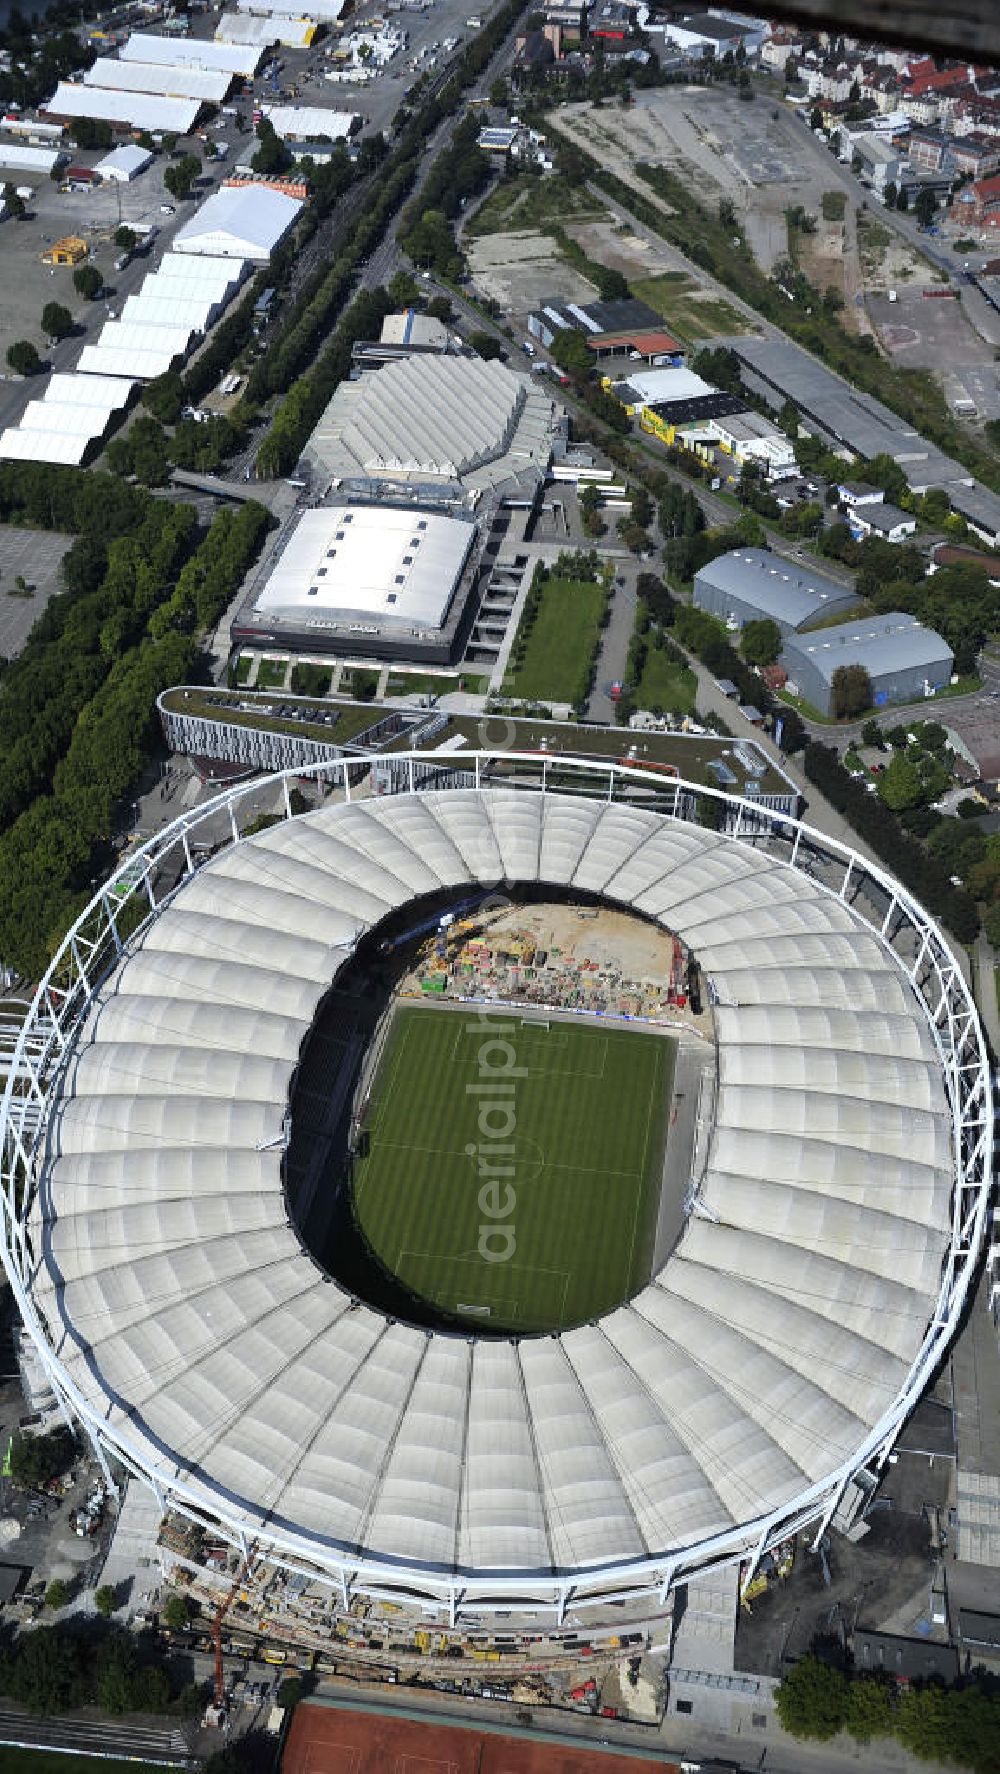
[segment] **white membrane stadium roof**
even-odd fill
[[[636,807],[559,795],[458,789],[336,804],[262,832],[217,855],[186,882],[105,983],[71,1052],[31,1218],[34,1298],[62,1363],[101,1422],[200,1506],[318,1556],[384,1560],[387,1571],[550,1573],[636,1560],[690,1546],[791,1503],[849,1462],[897,1397],[934,1312],[950,1237],[951,1125],[936,1051],[922,1007],[902,970],[847,905],[767,852]],[[316,1008],[362,933],[420,893],[499,881],[549,884],[594,893],[664,924],[690,945],[717,993],[718,1099],[700,1202],[664,1266],[630,1303],[562,1336],[491,1342],[415,1329],[355,1302],[306,1255],[285,1214],[279,1149],[291,1077]]]
[[[169,98],[160,95],[128,93],[68,82],[60,82],[53,97],[41,109],[58,118],[89,118],[123,124],[138,130],[161,130],[182,135],[190,133],[201,111],[201,101],[187,98]]]
[[[216,71],[192,67],[184,64],[148,63],[100,56],[83,75],[85,84],[113,90],[191,99],[217,104],[224,101],[232,85],[233,75],[226,70]]]
[[[258,184],[248,183],[236,186],[224,186],[207,198],[198,211],[174,236],[173,251],[177,253],[236,258],[263,262],[293,225],[303,207],[302,203],[280,191]]]
[[[161,62],[169,66],[185,65],[250,77],[256,73],[262,53],[259,48],[204,40],[161,36],[154,33],[133,32],[120,51],[121,59],[129,61]]]
[[[402,508],[355,505],[348,507],[323,507],[302,514],[254,606],[263,615],[293,621],[315,616],[345,622],[353,620],[441,628],[475,537],[475,526],[457,518]]]

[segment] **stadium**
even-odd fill
[[[992,1114],[987,1051],[962,973],[941,932],[901,886],[859,854],[750,802],[615,763],[499,752],[327,761],[312,773],[326,793],[317,810],[294,813],[302,772],[269,779],[285,815],[261,830],[250,806],[262,783],[232,789],[151,839],[101,890],[64,940],[28,1014],[3,1103],[3,1258],[21,1313],[55,1392],[99,1450],[152,1487],[158,1502],[280,1568],[441,1620],[548,1618],[650,1598],[715,1565],[757,1562],[795,1531],[854,1518],[958,1325],[981,1250],[991,1173]],[[681,1208],[666,1252],[647,1234],[664,1148],[669,1162],[682,1052],[646,1029],[520,1016],[496,1004],[385,1017],[396,943],[489,894],[610,908],[673,934],[706,983],[710,1087],[698,1105]],[[310,1230],[311,1215],[336,1195],[311,1151],[310,1116],[346,1123],[373,1259],[361,1281]],[[333,1040],[331,1017],[350,1000],[358,1014]],[[489,1110],[460,1108],[479,1083]],[[472,1060],[462,1047],[464,1024],[477,1026]]]

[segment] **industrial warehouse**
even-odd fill
[[[267,582],[233,627],[234,643],[296,647],[308,651],[329,649],[447,663],[452,657],[476,578],[478,526],[465,516],[423,507],[380,503],[324,506],[302,515]]]
[[[797,821],[715,794],[717,830],[698,814],[705,793],[675,780],[652,805],[642,770],[580,757],[402,752],[315,767],[339,791],[317,812],[289,817],[249,834],[250,789],[229,793],[231,836],[207,863],[195,859],[212,806],[169,826],[118,872],[98,949],[64,948],[78,985],[54,1011],[69,1062],[51,1073],[24,1048],[34,1088],[4,1102],[5,1176],[20,1163],[25,1118],[43,1105],[53,1137],[34,1151],[23,1192],[3,1190],[7,1272],[51,1383],[101,1446],[156,1487],[157,1506],[331,1588],[454,1625],[462,1621],[599,1621],[624,1600],[659,1599],[709,1567],[743,1560],[746,1572],[808,1522],[850,1524],[960,1319],[982,1239],[991,1172],[988,1060],[962,979],[938,933],[895,880]],[[652,1267],[592,1322],[563,1321],[551,1287],[552,1335],[492,1335],[485,1319],[459,1337],[399,1299],[391,1311],[345,1283],[309,1241],[321,1136],[295,1078],[315,1063],[327,1082],[319,1100],[350,1107],[363,979],[407,938],[503,881],[509,893],[612,908],[667,932],[706,977],[714,1032],[691,1035],[716,1079],[686,1140],[667,1140],[678,1192]],[[482,1265],[452,1285],[466,1317],[533,1272]],[[561,1025],[548,1019],[522,1034],[557,1055]],[[118,916],[137,926],[124,954],[116,952]],[[323,1005],[322,1043],[311,1059],[310,1031]],[[193,1556],[178,1526],[170,1543]]]

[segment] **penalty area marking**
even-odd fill
[[[516,1260],[490,1266],[479,1254],[466,1257],[450,1257],[442,1261],[439,1252],[424,1252],[400,1247],[395,1272],[408,1287],[414,1285],[407,1275],[407,1258],[419,1263],[432,1262],[442,1278],[434,1283],[433,1300],[444,1309],[464,1312],[483,1318],[494,1313],[517,1317],[520,1306],[520,1281],[527,1276],[548,1278],[550,1289],[561,1285],[558,1318],[563,1315],[572,1273],[563,1269],[521,1263]],[[468,1274],[457,1277],[462,1286],[452,1285],[447,1278],[449,1269],[469,1269],[474,1267],[483,1280],[492,1269],[491,1279],[497,1281],[509,1279],[511,1290],[470,1285]],[[463,1306],[457,1304],[460,1298],[470,1301]]]

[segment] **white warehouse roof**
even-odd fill
[[[201,110],[201,102],[193,99],[168,98],[157,95],[125,93],[64,81],[59,84],[53,97],[42,108],[51,115],[61,118],[89,118],[117,123],[138,130],[163,131],[184,135],[193,129]]]
[[[44,395],[44,402],[55,401],[64,406],[72,405],[105,407],[112,411],[127,404],[133,385],[132,379],[109,376],[81,376],[72,372],[54,372],[50,379]]]
[[[165,373],[173,367],[178,353],[163,343],[141,348],[134,344],[126,346],[105,344],[102,339],[101,343],[84,347],[76,367],[79,373],[106,376],[128,376],[138,380],[152,380]],[[163,329],[146,329],[149,334],[165,338]]]
[[[116,90],[199,100],[205,103],[219,104],[225,100],[232,85],[233,75],[227,71],[212,71],[183,64],[147,63],[100,56],[84,75],[85,84]]]
[[[381,628],[404,627],[441,628],[475,537],[475,527],[459,518],[400,508],[356,505],[345,507],[322,507],[303,514],[254,605],[259,614],[293,622],[315,617],[338,623],[377,623]]]
[[[935,1315],[952,1224],[953,1125],[929,1013],[900,958],[877,941],[854,908],[768,851],[631,804],[494,789],[441,791],[341,802],[249,837],[206,862],[177,892],[104,983],[70,1055],[31,1212],[32,1292],[64,1371],[103,1427],[193,1504],[288,1552],[364,1564],[364,1580],[407,1584],[505,1572],[527,1584],[556,1573],[664,1570],[672,1552],[696,1560],[713,1536],[757,1531],[771,1511],[804,1511],[889,1417]],[[319,1270],[289,1223],[282,1182],[282,1138],[290,1084],[312,1017],[364,932],[420,895],[500,881],[590,891],[675,931],[698,958],[717,998],[718,1087],[698,1201],[665,1263],[636,1296],[598,1321],[550,1337],[495,1340],[435,1333],[384,1317]]]
[[[34,172],[49,177],[58,161],[66,158],[65,151],[49,148],[17,143],[0,142],[0,168]]]
[[[217,71],[223,71],[249,78],[255,74],[261,59],[261,51],[254,47],[158,35],[154,33],[134,32],[120,50],[121,59],[129,61],[159,62],[171,67],[183,65]]]
[[[50,429],[32,430],[20,427],[9,427],[0,434],[0,459],[33,461],[75,466],[81,463],[90,439],[84,432],[56,432]]]
[[[271,14],[263,16],[227,12],[223,14],[216,31],[217,40],[245,44],[255,44],[269,48],[277,43],[294,48],[307,48],[316,34],[316,24],[311,18]]]
[[[300,142],[316,140],[327,137],[335,141],[349,138],[358,114],[316,107],[274,105],[264,104],[262,108],[264,116],[269,120],[278,136]]]
[[[106,377],[89,377],[70,372],[52,374],[41,398],[29,402],[17,426],[7,428],[0,437],[0,457],[76,464],[81,461],[90,442],[103,436],[112,414],[127,404],[133,385],[130,379]]]
[[[626,375],[626,385],[642,405],[655,405],[659,403],[690,400],[707,396],[717,392],[715,388],[693,372],[683,367],[671,368],[659,368]]]
[[[194,285],[213,295],[223,294],[240,283],[244,270],[240,263],[226,258],[166,251],[155,270],[144,282],[144,289],[153,283],[165,289],[173,284]]]
[[[190,332],[204,331],[214,317],[218,305],[203,295],[179,296],[168,293],[159,295],[143,288],[140,292],[127,298],[120,315],[122,324],[131,328],[157,328],[186,329]]]
[[[224,186],[209,197],[173,238],[174,253],[201,254],[263,262],[292,227],[304,205],[280,191],[258,184],[248,183],[237,186]]]
[[[284,3],[269,4],[267,0],[235,0],[239,11],[254,14],[270,14],[294,17],[298,11],[293,0],[284,0]],[[310,19],[329,24],[337,22],[343,13],[345,0],[305,0]]]
[[[135,144],[124,144],[115,148],[97,163],[94,169],[103,179],[121,182],[128,182],[139,175],[152,163],[153,153]]]

